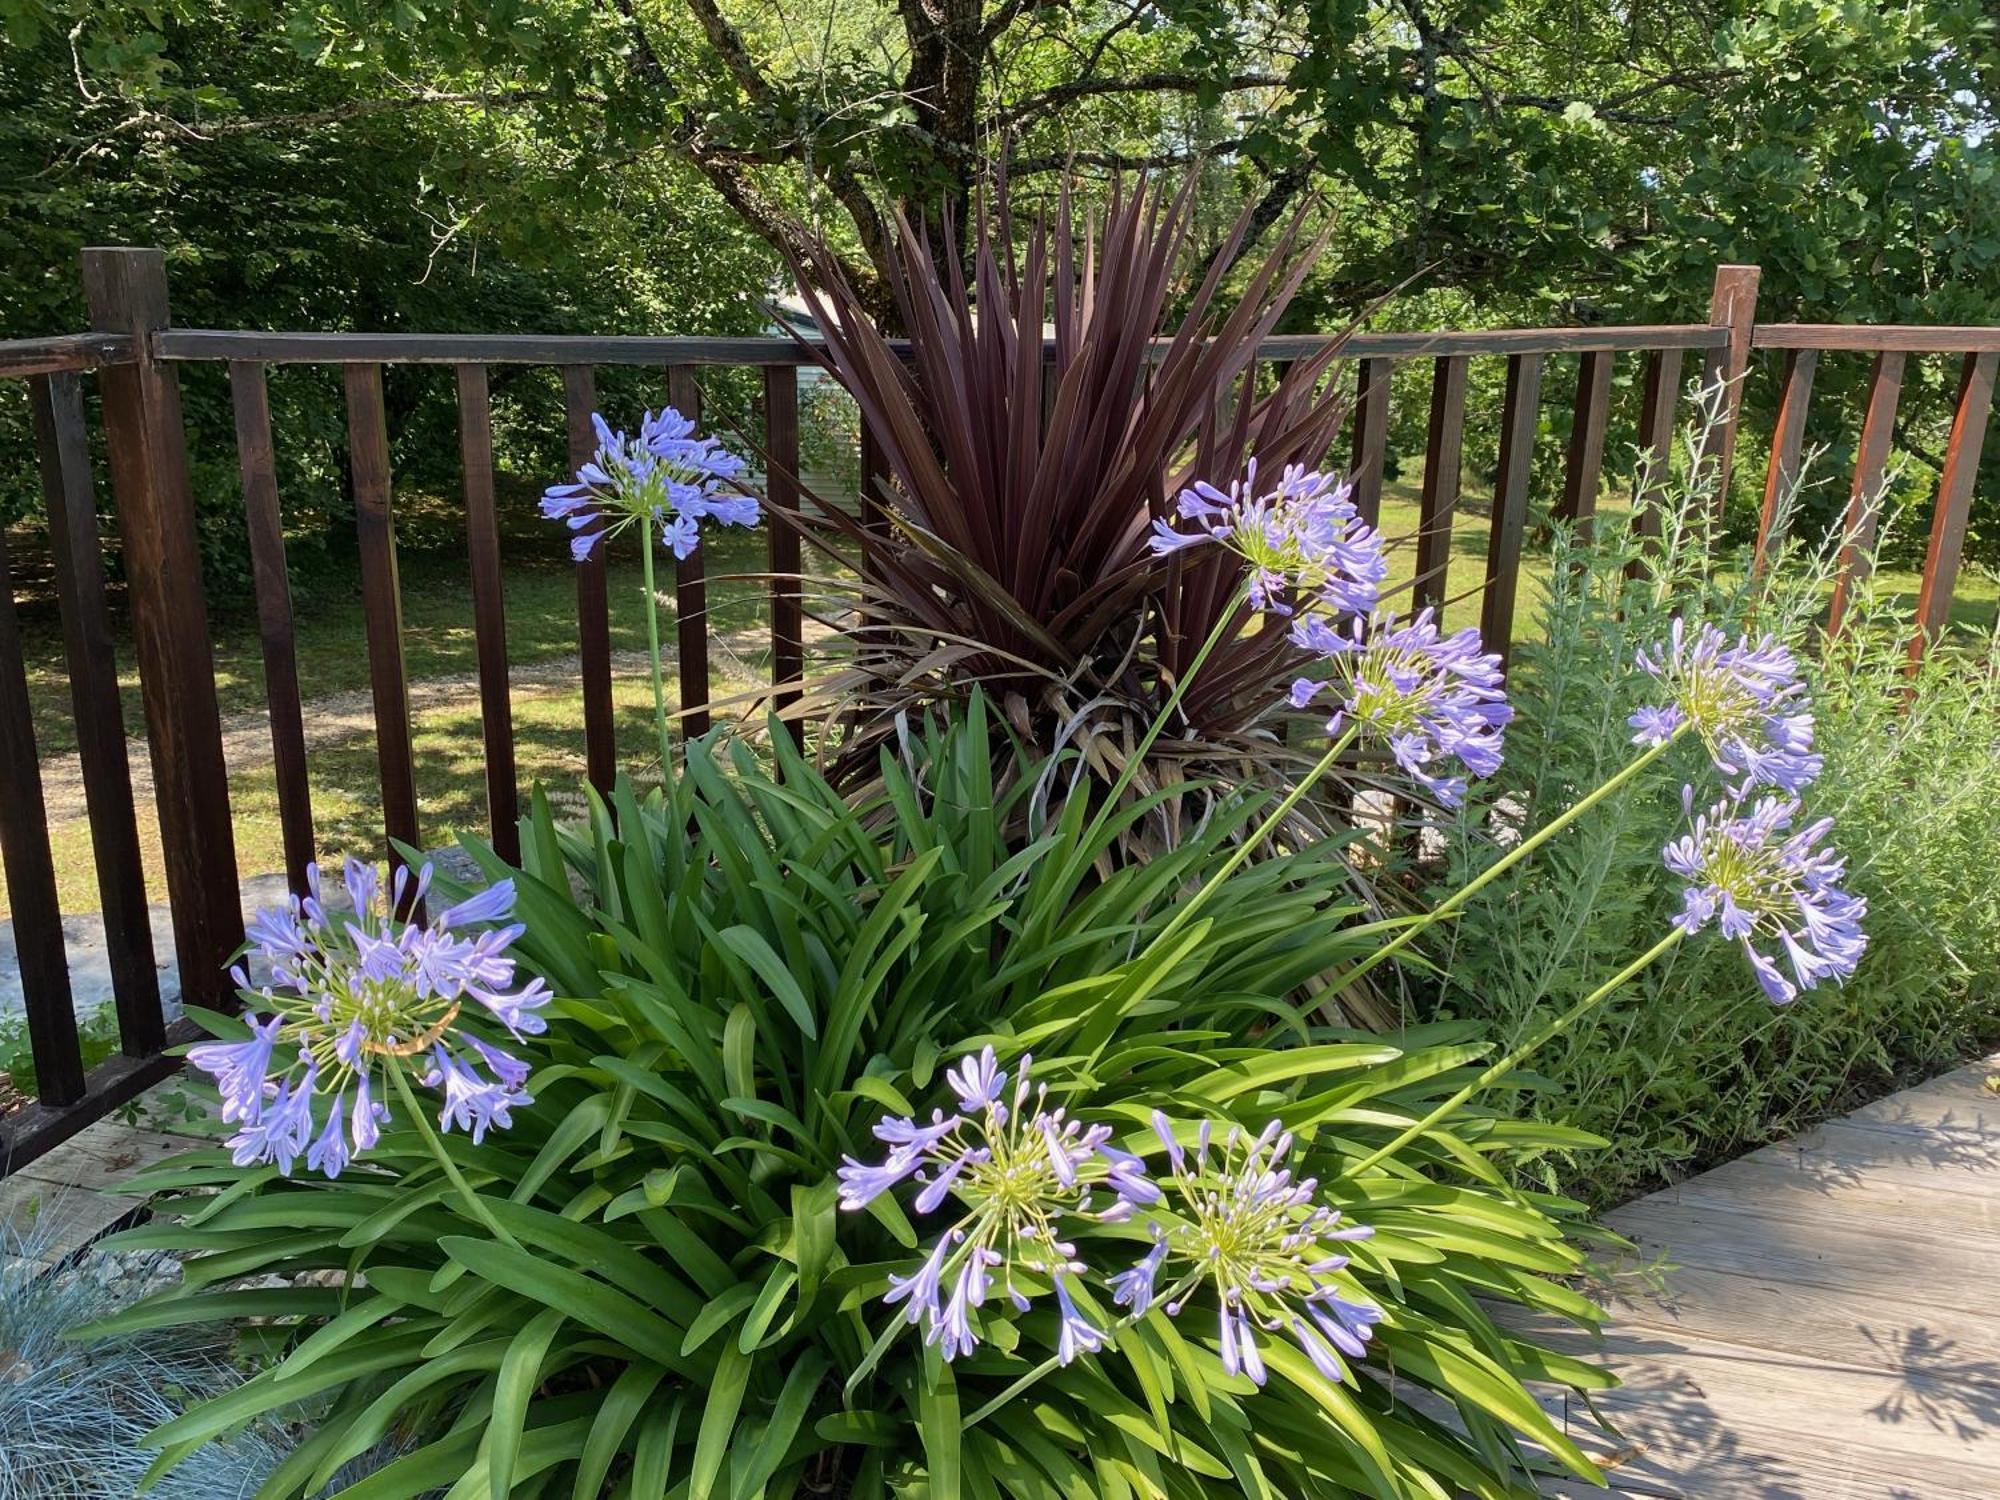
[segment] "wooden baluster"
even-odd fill
[[[391,482],[381,366],[356,362],[343,367],[348,417],[349,451],[361,568],[361,581],[384,826],[391,865],[400,868],[405,861],[396,844],[420,847],[420,840],[391,493]]]
[[[307,892],[306,871],[315,860],[315,842],[296,655],[295,632],[275,465],[265,366],[259,362],[231,361],[229,366],[239,463],[256,602],[282,839],[289,887],[301,897]]]
[[[1544,356],[1537,354],[1509,356],[1503,412],[1498,475],[1492,507],[1489,550],[1480,629],[1485,649],[1499,656],[1503,669],[1510,655],[1512,626],[1517,596]]]
[[[1354,488],[1353,501],[1362,519],[1371,526],[1379,524],[1386,454],[1386,433],[1393,361],[1386,358],[1366,358],[1358,361],[1356,399],[1353,426],[1351,477]]]
[[[69,1106],[84,1096],[84,1077],[72,999],[41,776],[4,531],[0,527],[0,858],[4,863],[25,1013],[40,1102],[49,1107]]]
[[[601,794],[610,795],[617,775],[606,558],[608,543],[600,543],[591,556],[577,565],[578,636],[588,782]],[[563,366],[569,463],[572,473],[592,458],[598,443],[591,420],[595,408],[594,373],[589,365]]]
[[[177,378],[171,366],[152,357],[152,337],[170,324],[163,255],[152,249],[92,248],[83,254],[84,285],[94,328],[134,339],[132,361],[104,367],[99,376],[107,453],[124,551],[182,995],[186,1003],[233,1010],[238,1000],[227,970],[243,939],[239,878]]]
[[[1578,540],[1587,541],[1592,533],[1601,484],[1602,459],[1607,427],[1614,355],[1608,350],[1586,350],[1580,355],[1577,387],[1567,447],[1564,486],[1553,516],[1572,525]]]
[[[889,470],[886,457],[864,418],[860,430],[859,455],[859,480],[862,523],[867,530],[879,536],[888,536],[893,529],[890,517]],[[875,578],[877,566],[870,557],[863,557],[863,580],[866,584]],[[867,617],[870,605],[863,599],[863,616]]]
[[[690,738],[704,734],[711,728],[707,601],[704,552],[698,549],[684,559],[676,559],[676,631],[679,657],[678,674],[683,733]],[[669,401],[683,416],[700,423],[701,397],[692,366],[678,365],[669,368]]]
[[[1871,372],[1868,397],[1846,513],[1843,520],[1843,539],[1829,611],[1828,632],[1837,635],[1841,630],[1856,593],[1872,571],[1874,549],[1906,357],[1902,351],[1877,352]]]
[[[1439,608],[1445,596],[1453,538],[1453,522],[1461,491],[1464,416],[1469,359],[1464,356],[1446,356],[1435,360],[1412,595],[1412,609]]]
[[[1789,519],[1785,509],[1794,502],[1799,480],[1807,415],[1818,356],[1815,350],[1786,351],[1780,406],[1773,428],[1772,449],[1754,556],[1754,569],[1761,573],[1782,541]]]
[[[78,375],[66,373],[34,378],[29,386],[45,496],[81,770],[121,1044],[128,1056],[147,1057],[164,1047],[164,1024],[103,569],[82,391]]]
[[[467,537],[480,693],[485,776],[491,837],[495,851],[511,864],[520,861],[517,766],[512,721],[505,617],[495,495],[488,371],[484,365],[468,364],[457,366],[462,467],[467,516]]]
[[[803,620],[800,535],[792,521],[799,508],[798,370],[788,365],[770,365],[763,372],[766,425],[766,498],[770,513],[766,519],[771,573],[770,612],[773,684],[781,689],[774,696],[774,704],[781,715],[799,700],[797,686],[804,677]],[[804,724],[794,717],[787,724],[797,744],[804,744]]]
[[[1645,371],[1639,431],[1639,467],[1635,482],[1632,530],[1645,543],[1654,543],[1662,535],[1658,499],[1669,478],[1682,355],[1681,349],[1657,349],[1649,351]],[[1651,571],[1647,559],[1654,549],[1648,545],[1627,569],[1630,577],[1644,577]]]
[[[1948,625],[1973,492],[2000,363],[2000,352],[1968,354],[1962,363],[1960,383],[1937,496],[1917,607],[1917,629],[1909,645],[1909,669],[1914,675],[1928,647]]]

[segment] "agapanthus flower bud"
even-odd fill
[[[1109,1145],[1110,1126],[1084,1123],[1049,1105],[1046,1086],[1030,1085],[1031,1057],[1018,1060],[1010,1100],[1001,1099],[1006,1076],[989,1047],[946,1072],[962,1113],[935,1112],[929,1125],[908,1117],[881,1120],[872,1133],[892,1149],[879,1164],[848,1157],[838,1171],[840,1203],[856,1210],[908,1180],[921,1185],[912,1205],[921,1215],[936,1212],[951,1200],[962,1210],[911,1276],[891,1276],[887,1303],[908,1303],[905,1314],[949,1360],[971,1352],[979,1341],[973,1317],[996,1283],[1021,1311],[1032,1305],[1029,1284],[1047,1283],[1059,1300],[1059,1355],[1064,1362],[1100,1346],[1104,1336],[1077,1307],[1065,1280],[1084,1271],[1066,1227],[1074,1222],[1119,1223],[1159,1196],[1140,1159]],[[948,1282],[953,1289],[947,1302],[939,1301]]]
[[[1766,636],[1753,643],[1744,635],[1733,644],[1711,623],[1690,628],[1677,616],[1662,647],[1635,653],[1636,664],[1668,689],[1670,702],[1642,708],[1629,717],[1635,744],[1661,745],[1686,726],[1699,738],[1737,797],[1757,786],[1770,786],[1795,794],[1819,775],[1823,758],[1812,750],[1814,725],[1793,655],[1774,637]]]
[[[1302,677],[1293,684],[1288,700],[1295,709],[1331,701],[1327,733],[1337,735],[1352,723],[1386,746],[1399,767],[1447,807],[1459,805],[1467,788],[1464,775],[1438,773],[1437,763],[1454,760],[1471,776],[1490,776],[1501,764],[1502,732],[1514,714],[1505,698],[1498,656],[1483,651],[1479,632],[1469,627],[1447,637],[1439,630],[1432,610],[1426,609],[1405,623],[1387,615],[1337,626],[1316,618],[1300,618],[1292,628],[1294,644],[1327,660],[1329,678]]]
[[[1191,529],[1182,530],[1162,519],[1153,522],[1152,549],[1161,555],[1205,542],[1218,542],[1242,558],[1249,569],[1249,601],[1254,608],[1283,615],[1315,611],[1338,615],[1372,611],[1388,571],[1380,537],[1363,522],[1352,500],[1352,485],[1337,476],[1288,465],[1275,488],[1259,493],[1257,460],[1250,459],[1243,476],[1225,492],[1204,481],[1182,491],[1177,500],[1177,517]]]
[[[702,520],[740,527],[755,526],[762,518],[758,501],[734,486],[745,472],[744,460],[711,437],[695,437],[693,421],[670,407],[658,413],[645,412],[637,438],[610,427],[600,414],[591,416],[599,445],[572,482],[547,488],[540,505],[544,517],[564,521],[574,533],[571,551],[577,562],[587,559],[602,541],[636,523],[659,527],[662,541],[682,560],[699,548]]]
[[[1764,993],[1775,1003],[1785,1003],[1826,979],[1842,980],[1853,972],[1868,944],[1860,925],[1867,903],[1838,886],[1846,868],[1843,857],[1821,845],[1832,824],[1824,818],[1790,832],[1802,808],[1796,799],[1765,797],[1746,811],[1736,799],[1720,802],[1696,818],[1690,832],[1666,846],[1663,857],[1668,868],[1688,881],[1677,924],[1692,934],[1713,922],[1725,936],[1739,941]],[[1683,801],[1691,810],[1695,795],[1689,786]]]
[[[1201,1287],[1212,1288],[1217,1302],[1218,1348],[1224,1369],[1261,1385],[1267,1379],[1259,1332],[1286,1332],[1329,1378],[1345,1378],[1341,1357],[1360,1358],[1382,1312],[1335,1278],[1348,1266],[1347,1256],[1329,1250],[1329,1244],[1366,1239],[1373,1231],[1365,1226],[1342,1225],[1340,1211],[1319,1201],[1316,1179],[1295,1179],[1286,1163],[1295,1140],[1274,1120],[1254,1139],[1233,1126],[1217,1150],[1205,1121],[1192,1154],[1180,1148],[1165,1117],[1156,1117],[1155,1130],[1168,1146],[1172,1169],[1157,1181],[1164,1194],[1161,1221],[1153,1224],[1154,1246],[1136,1266],[1112,1280],[1115,1301],[1137,1316],[1151,1306],[1162,1278],[1170,1284],[1163,1311],[1178,1317]]]
[[[468,1129],[477,1142],[489,1127],[507,1128],[512,1106],[529,1104],[526,1065],[464,1027],[468,1003],[517,1037],[546,1027],[538,1012],[552,997],[540,978],[517,989],[507,947],[522,933],[518,926],[473,930],[476,924],[504,921],[514,906],[513,884],[505,880],[419,926],[397,916],[420,901],[432,877],[427,865],[413,879],[406,869],[386,888],[371,867],[349,860],[343,877],[352,912],[337,918],[326,909],[318,866],[308,868],[309,895],[256,915],[247,926],[253,955],[269,968],[270,983],[253,991],[246,969],[235,971],[251,1011],[247,1039],[199,1044],[188,1051],[190,1064],[215,1076],[224,1120],[239,1127],[228,1143],[239,1166],[271,1160],[288,1176],[298,1158],[331,1178],[377,1144],[388,1112],[382,1102],[381,1069],[409,1058],[422,1069],[421,1083],[443,1091],[442,1126]],[[284,1051],[293,1059],[273,1072]]]

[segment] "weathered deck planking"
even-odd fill
[[[180,1087],[170,1079],[139,1100],[139,1117],[153,1119],[152,1129],[113,1118],[97,1122],[0,1181],[0,1255],[13,1254],[18,1243],[29,1245],[38,1261],[54,1265],[144,1210],[142,1199],[114,1191],[118,1184],[158,1162],[213,1143],[213,1138],[172,1122],[159,1129],[160,1102]]]
[[[2000,1300],[1991,1293],[2000,1259],[2000,1098],[1984,1081],[2000,1067],[1999,1057],[1885,1099],[1791,1141],[1761,1150],[1609,1214],[1607,1222],[1639,1244],[1639,1265],[1666,1263],[1656,1277],[1617,1277],[1601,1297],[1613,1316],[1601,1339],[1566,1336],[1566,1348],[1607,1361],[1625,1383],[1597,1402],[1619,1433],[1609,1446],[1581,1405],[1570,1408],[1567,1428],[1589,1451],[1606,1456],[1612,1496],[1739,1500],[1993,1500],[2000,1495]],[[1547,1484],[1547,1496],[1605,1495],[1585,1485]]]

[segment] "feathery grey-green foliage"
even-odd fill
[[[1836,642],[1821,637],[1832,558],[1793,547],[1762,575],[1714,543],[1701,480],[1683,459],[1664,539],[1645,579],[1626,577],[1644,547],[1619,518],[1601,518],[1595,544],[1560,537],[1543,628],[1518,648],[1510,689],[1518,714],[1493,794],[1532,831],[1630,756],[1629,712],[1648,700],[1649,680],[1631,672],[1633,651],[1664,636],[1673,615],[1734,631],[1777,631],[1800,655],[1826,768],[1802,798],[1811,814],[1834,818],[1833,842],[1849,857],[1849,888],[1867,899],[1870,947],[1853,979],[1773,1009],[1729,943],[1689,944],[1544,1052],[1532,1064],[1549,1085],[1540,1110],[1609,1139],[1567,1186],[1602,1204],[1788,1133],[1907,1079],[1949,1064],[2000,1033],[2000,895],[1979,874],[2000,862],[2000,651],[1992,638],[1951,637],[1908,678],[1909,611],[1889,592],[1863,587]],[[1576,1000],[1581,985],[1645,933],[1665,930],[1682,892],[1659,858],[1697,748],[1689,746],[1582,820],[1567,837],[1497,883],[1460,920],[1438,959],[1442,979],[1433,1014],[1488,1020],[1505,1042]],[[1489,856],[1476,810],[1454,828],[1442,890]],[[1699,456],[1704,439],[1697,423],[1683,447]]]

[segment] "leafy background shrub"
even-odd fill
[[[1026,751],[1020,775],[992,781],[996,746],[976,697],[963,724],[913,733],[880,763],[882,793],[857,810],[774,735],[775,771],[738,745],[722,765],[699,743],[667,798],[642,805],[623,789],[581,829],[559,830],[541,803],[529,827],[516,914],[529,925],[516,950],[558,990],[529,1107],[478,1146],[452,1134],[448,1146],[514,1244],[483,1231],[402,1122],[336,1182],[233,1168],[219,1150],[155,1172],[169,1218],[121,1240],[186,1253],[185,1291],[146,1315],[204,1323],[237,1309],[236,1277],[342,1268],[367,1278],[338,1304],[311,1287],[265,1332],[284,1362],[160,1429],[155,1442],[193,1444],[304,1400],[332,1408],[264,1492],[297,1495],[399,1424],[423,1431],[423,1444],[347,1492],[353,1498],[553,1494],[712,1495],[1119,1495],[1154,1485],[1176,1495],[1500,1493],[1533,1444],[1584,1465],[1522,1382],[1598,1388],[1601,1374],[1501,1331],[1477,1296],[1588,1322],[1596,1309],[1554,1279],[1580,1269],[1574,1204],[1504,1188],[1502,1164],[1584,1138],[1480,1110],[1458,1114],[1366,1173],[1344,1170],[1473,1077],[1481,1047],[1464,1027],[1418,1028],[1394,1043],[1317,1024],[1309,983],[1380,939],[1352,922],[1340,846],[1324,842],[1245,865],[1160,956],[1133,962],[1264,801],[1245,797],[1153,863],[1099,866],[1133,808],[1096,824],[1078,797],[1016,849],[1004,837],[1039,779]],[[1305,1166],[1375,1238],[1352,1245],[1357,1275],[1390,1314],[1352,1387],[1330,1383],[1274,1340],[1268,1388],[1225,1374],[1198,1313],[1174,1323],[1155,1310],[1108,1354],[1055,1372],[1012,1400],[1010,1385],[1057,1346],[1047,1298],[1019,1318],[992,1308],[980,1353],[947,1367],[878,1300],[921,1236],[891,1197],[849,1215],[834,1206],[840,1156],[873,1154],[873,1122],[929,1105],[946,1064],[984,1039],[1037,1054],[1037,1073],[1089,1118],[1140,1131],[1152,1108],[1261,1126],[1275,1115],[1313,1141]]]
[[[1488,804],[1519,808],[1530,831],[1630,757],[1627,714],[1646,700],[1648,683],[1628,670],[1635,649],[1664,636],[1673,616],[1782,635],[1802,657],[1826,767],[1807,799],[1812,816],[1830,816],[1849,865],[1848,887],[1868,901],[1869,950],[1853,979],[1778,1009],[1768,1006],[1728,942],[1689,944],[1535,1059],[1547,1087],[1536,1113],[1577,1124],[1610,1142],[1574,1170],[1543,1169],[1579,1196],[1607,1205],[1799,1128],[1963,1058],[2000,1035],[2000,894],[1981,874],[2000,860],[2000,655],[1995,640],[1960,636],[1931,654],[1914,680],[1905,676],[1912,620],[1892,598],[1864,589],[1834,644],[1820,635],[1831,559],[1797,549],[1756,579],[1747,553],[1717,547],[1683,463],[1681,512],[1645,580],[1626,577],[1642,548],[1620,520],[1603,518],[1595,544],[1561,537],[1541,632],[1518,646],[1509,692],[1519,714]],[[1437,948],[1440,980],[1416,1014],[1489,1020],[1505,1044],[1569,1005],[1644,932],[1658,931],[1680,904],[1680,885],[1660,864],[1660,850],[1699,748],[1686,746],[1537,857],[1496,883]],[[1473,808],[1453,824],[1439,890],[1491,857],[1483,812]]]

